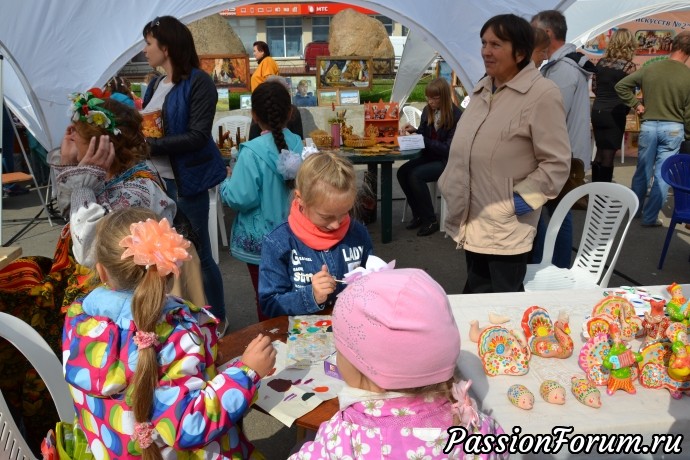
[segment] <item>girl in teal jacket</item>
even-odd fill
[[[297,157],[302,153],[302,142],[300,137],[285,128],[291,112],[291,102],[290,95],[284,86],[278,82],[269,81],[261,84],[252,94],[252,114],[262,130],[262,135],[250,141],[241,144],[236,165],[221,185],[221,196],[224,203],[238,212],[233,224],[231,240],[231,252],[233,256],[247,264],[255,291],[258,292],[258,276],[261,257],[261,248],[263,237],[287,219],[290,201],[290,188],[287,182],[294,178],[294,170],[290,176],[283,171],[279,159],[281,150],[288,150]],[[257,302],[257,312],[260,320],[267,319],[262,314]],[[292,164],[300,163],[297,158]]]

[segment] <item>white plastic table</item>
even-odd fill
[[[451,295],[449,299],[461,334],[461,352],[458,364],[463,378],[473,380],[472,390],[481,407],[497,419],[506,433],[512,433],[515,426],[523,433],[551,433],[555,426],[572,426],[575,434],[643,434],[644,442],[649,444],[654,434],[681,433],[685,435],[682,454],[673,456],[631,455],[609,455],[589,454],[571,455],[565,448],[557,454],[512,455],[511,458],[585,459],[592,458],[690,458],[690,397],[686,396],[679,400],[672,399],[668,391],[645,389],[636,381],[637,394],[633,395],[620,391],[611,396],[607,395],[604,387],[599,387],[602,397],[602,408],[594,409],[579,403],[570,392],[570,377],[575,374],[584,375],[577,362],[578,354],[585,340],[581,334],[584,318],[602,296],[604,289],[573,291],[568,290],[497,294]],[[523,376],[500,376],[490,377],[485,374],[477,350],[477,344],[469,340],[469,321],[478,319],[480,327],[489,325],[488,313],[493,312],[510,317],[511,321],[503,325],[509,329],[519,329],[523,311],[532,305],[538,305],[548,310],[554,321],[560,309],[565,309],[570,313],[569,324],[576,349],[569,359],[531,357],[529,373]],[[561,406],[547,403],[539,395],[539,385],[546,379],[558,380],[566,389],[566,404]],[[534,408],[529,411],[519,409],[511,404],[506,395],[508,388],[517,383],[525,385],[535,396]],[[668,300],[670,296],[662,285],[645,287],[652,294],[662,295]],[[690,297],[690,285],[683,285],[685,295]],[[633,341],[633,351],[638,351],[640,341]]]

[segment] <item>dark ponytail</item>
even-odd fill
[[[260,126],[264,127],[270,130],[273,135],[275,144],[279,152],[284,149],[289,150],[282,130],[286,126],[291,114],[292,107],[290,94],[282,83],[275,81],[266,81],[258,86],[251,95],[252,105],[252,110],[259,122]]]

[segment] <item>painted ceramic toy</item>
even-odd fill
[[[513,384],[508,390],[507,394],[508,398],[512,404],[521,409],[528,410],[532,410],[534,403],[534,396],[524,385],[518,384]]]
[[[611,295],[604,298],[594,306],[591,317],[587,322],[587,330],[590,336],[593,337],[600,333],[610,333],[609,329],[612,324],[617,324],[621,339],[626,342],[643,333],[642,321],[636,314],[633,305],[624,297],[615,295]]]
[[[612,342],[611,347],[606,355],[602,364],[610,373],[607,383],[607,394],[611,395],[618,390],[623,390],[631,394],[635,394],[636,390],[633,383],[634,376],[631,368],[637,368],[637,363],[642,361],[642,354],[631,351],[622,340],[620,333],[616,326],[612,325],[611,330],[611,336]]]
[[[585,372],[587,379],[597,386],[601,386],[606,385],[609,377],[609,370],[603,366],[603,362],[606,355],[612,347],[607,334],[600,333],[590,337],[581,349],[578,359],[578,363],[581,369]]]
[[[478,353],[482,361],[485,373],[490,376],[495,376],[500,374],[513,375],[525,375],[529,370],[530,351],[526,343],[526,339],[519,331],[511,330],[498,326],[492,326],[483,330],[478,338]]]
[[[681,286],[676,283],[674,283],[667,287],[667,291],[671,294],[672,297],[666,305],[666,311],[672,321],[681,322],[687,326],[690,324],[690,304],[683,294]]]
[[[576,399],[581,403],[589,407],[600,408],[602,404],[600,391],[585,378],[574,376],[571,379],[571,390]]]
[[[539,306],[532,306],[523,312],[522,323],[522,327],[529,344],[531,352],[536,355],[547,358],[567,358],[571,356],[573,351],[574,346],[573,341],[570,336],[570,329],[568,323],[568,314],[561,310],[557,321],[553,323],[547,311]]]
[[[690,346],[688,343],[687,328],[681,323],[675,323],[673,327],[669,327],[666,332],[667,337],[671,342],[671,348],[672,352],[669,358],[668,371],[669,376],[676,380],[685,380],[690,374]]]
[[[639,380],[641,385],[646,388],[655,389],[665,389],[669,391],[671,396],[676,399],[680,399],[684,393],[690,393],[690,376],[678,378],[671,377],[670,373],[669,364],[674,353],[671,342],[667,341],[659,341],[649,344],[641,349],[642,360],[639,365],[640,369],[640,375]],[[686,328],[682,323],[674,323],[668,328],[667,333],[672,336],[675,334],[674,328]],[[680,377],[675,371],[674,375]]]
[[[553,380],[545,380],[540,386],[540,394],[543,399],[547,402],[553,404],[558,404],[560,405],[565,404],[565,388],[559,383]]]
[[[650,302],[651,310],[652,311],[644,313],[643,326],[645,333],[645,337],[641,348],[651,344],[665,339],[665,333],[671,322],[669,318],[664,314],[665,303],[662,299],[661,301],[654,300]]]

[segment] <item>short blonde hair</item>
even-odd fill
[[[308,157],[301,166],[296,176],[295,187],[300,193],[302,200],[307,206],[314,205],[329,197],[333,190],[339,193],[351,193],[354,202],[357,190],[355,170],[351,162],[341,155],[329,152],[321,152]]]
[[[607,46],[604,54],[604,58],[613,59],[622,59],[631,62],[635,54],[635,50],[637,49],[637,42],[628,28],[621,28],[614,31]]]

